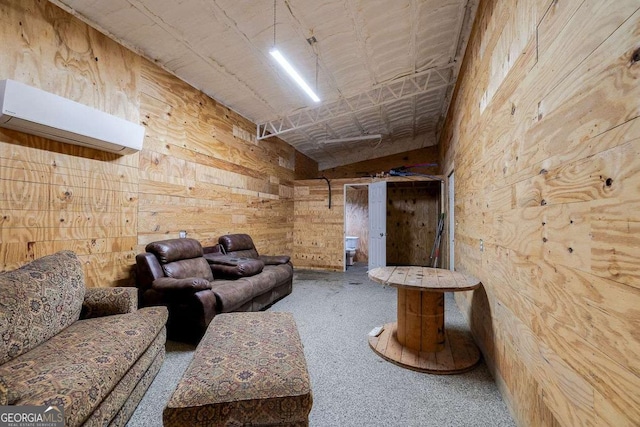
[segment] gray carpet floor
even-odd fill
[[[484,362],[470,372],[456,375],[432,375],[405,369],[384,360],[374,353],[368,345],[367,334],[374,327],[396,320],[396,289],[377,284],[367,279],[366,266],[357,264],[343,273],[303,270],[295,271],[292,294],[270,307],[270,311],[293,312],[305,350],[314,400],[310,418],[310,427],[357,426],[511,426],[515,425]],[[163,409],[178,381],[191,359],[195,347],[168,340],[166,361],[127,425],[131,427],[161,426]],[[446,296],[446,324],[463,328],[467,326],[450,294]]]

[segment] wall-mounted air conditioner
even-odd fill
[[[144,127],[79,103],[9,79],[0,81],[0,126],[10,129],[67,143],[89,147],[119,154],[130,154],[141,150],[145,131]]]

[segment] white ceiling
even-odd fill
[[[256,135],[261,138],[274,133],[303,153],[317,161],[321,170],[436,144],[436,136],[448,106],[477,6],[476,0],[276,0],[275,44],[323,99],[317,105],[292,83],[269,54],[274,42],[274,1],[266,0],[50,0],[114,39],[154,61],[165,69],[259,125]],[[326,141],[380,134],[383,138],[337,142]],[[313,36],[317,40],[314,44],[306,41]]]

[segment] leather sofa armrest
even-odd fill
[[[154,254],[149,252],[146,252],[136,255],[136,285],[143,291],[151,288],[153,280],[166,276],[158,260]]]
[[[202,314],[201,327],[202,333],[204,333],[212,319],[214,318],[217,313],[217,299],[215,293],[210,289],[206,291],[200,291],[195,293],[194,297],[199,303],[202,308]]]
[[[285,264],[289,262],[290,262],[290,256],[284,255],[279,255],[271,256],[265,255],[261,255],[257,258],[260,260],[266,265],[276,265]]]
[[[265,264],[260,260],[252,258],[237,257],[226,255],[207,254],[204,256],[208,263],[215,278],[230,278],[249,277],[262,272]]]
[[[208,289],[211,289],[211,282],[203,278],[189,278],[179,279],[168,277],[162,277],[153,281],[152,285],[152,289],[161,292],[196,292]]]
[[[86,319],[111,315],[131,313],[136,311],[138,303],[137,289],[132,287],[115,287],[111,288],[86,288],[80,319]]]

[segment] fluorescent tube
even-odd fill
[[[289,75],[307,94],[314,102],[320,102],[320,99],[304,80],[291,65],[282,55],[277,49],[272,49],[270,53],[278,62],[280,65]]]
[[[348,137],[336,139],[330,139],[322,141],[320,142],[325,143],[337,143],[354,141],[358,141],[374,139],[381,139],[383,135],[379,134],[372,134],[368,135],[358,136],[352,137]]]

